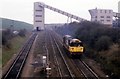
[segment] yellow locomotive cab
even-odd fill
[[[69,35],[65,35],[63,38],[63,44],[65,48],[66,50],[67,48],[67,52],[71,55],[82,55],[84,52],[84,48],[83,44],[79,39],[73,38]]]
[[[69,45],[69,51],[72,52],[78,52],[82,53],[84,48],[82,47],[70,47]]]

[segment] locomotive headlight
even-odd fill
[[[73,49],[75,48],[71,47],[70,46],[69,51],[73,52],[75,50]]]
[[[74,50],[74,48],[71,48],[71,50]]]
[[[74,50],[74,48],[70,48],[70,51]]]

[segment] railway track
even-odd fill
[[[75,63],[77,67],[78,65],[79,69],[82,73],[86,79],[90,78],[99,79],[98,75],[88,66],[85,62],[80,59],[74,59],[73,61],[74,65]]]
[[[59,75],[57,76],[59,77],[63,77],[62,72],[62,67],[61,67],[56,54],[55,47],[54,48],[55,44],[54,46],[53,43],[51,35],[49,33],[50,39],[50,40],[53,51],[54,60],[57,67],[58,68],[56,68]]]
[[[65,51],[64,51],[62,47],[62,43],[61,38],[51,31],[47,31],[45,34],[45,44],[43,45],[45,54],[43,54],[47,56],[47,67],[51,67],[54,72],[54,77],[61,77],[59,78],[65,77],[69,77],[73,79],[77,77],[80,77],[88,79],[89,78],[94,78],[99,79],[98,75],[83,61],[79,59],[72,59],[67,56]],[[14,61],[12,65],[9,69],[7,73],[2,77],[2,79],[6,79],[19,78],[23,67],[24,67],[24,64],[31,48],[33,42],[37,34],[33,34],[30,38],[26,43],[22,49],[19,54]],[[53,64],[55,65],[55,69],[54,70]],[[49,73],[48,75],[45,76],[49,77]],[[52,62],[52,66],[51,64]]]
[[[49,44],[49,47],[51,45],[52,49],[51,51],[54,51],[50,53],[49,54],[54,55],[50,57],[49,55],[49,59],[50,59],[50,61],[54,62],[56,68],[57,69],[57,72],[56,75],[54,74],[55,76],[63,78],[62,77],[70,77],[73,78],[75,76],[72,73],[69,67],[69,65],[67,63],[63,55],[63,56],[58,44],[57,43],[53,36],[52,36],[50,32],[48,32],[48,34],[49,36],[48,37],[51,38],[49,39],[50,42]],[[59,73],[57,74],[57,73]],[[48,50],[49,50],[49,49]],[[49,51],[50,52],[50,51]],[[58,75],[59,74],[59,75]]]
[[[49,32],[46,32],[46,36],[47,35],[45,40],[46,40],[45,48],[46,48],[47,61],[48,67],[50,67],[54,70],[52,71],[57,71],[53,73],[55,74],[51,75],[54,77],[54,76],[57,77],[62,77],[60,78],[65,77],[69,75],[69,77],[73,77],[72,76],[71,72],[67,64],[66,63],[65,59],[63,57],[62,58],[60,53],[61,51],[58,46],[55,40]],[[55,69],[53,66],[54,63]]]
[[[71,61],[74,65],[75,67],[76,65],[77,70],[81,71],[82,75],[83,73],[84,78],[89,79],[87,78],[92,78],[99,79],[99,76],[86,64],[83,60],[79,59],[69,59],[69,61]],[[59,41],[57,40],[59,43],[60,45],[61,43],[60,47],[61,45],[62,47],[62,42],[61,40],[63,40],[58,36],[54,34],[55,38],[58,39],[59,39]],[[63,53],[66,53],[64,51],[63,49]]]
[[[32,45],[37,35],[37,33],[33,33],[31,36],[24,45],[23,47],[14,61],[5,75],[3,75],[2,79],[8,79],[19,78],[22,70],[26,61],[28,55]]]
[[[57,48],[62,59],[64,64],[65,64],[66,67],[69,74],[68,78],[69,77],[72,77],[70,78],[74,79],[74,77],[75,77],[70,68],[69,65],[68,65],[66,60],[62,53],[62,52],[55,38],[53,37],[52,36],[53,41],[55,44]],[[66,77],[64,75],[61,77]],[[61,63],[60,62],[60,64],[61,64]],[[63,72],[63,74],[64,74],[64,73]]]
[[[67,55],[66,52],[63,50],[62,45],[60,45],[60,43],[58,42],[58,39],[56,37],[53,38],[56,39],[56,42],[59,47],[59,50],[61,50],[61,53],[64,58],[65,61],[66,61],[66,63],[68,66],[73,76],[72,76],[72,78],[79,78],[80,77],[80,78],[83,78],[84,76],[78,66],[75,65],[73,62],[72,59],[70,59]],[[55,36],[55,35],[54,35]],[[70,77],[71,77],[71,76]]]

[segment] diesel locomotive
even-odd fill
[[[76,55],[80,55],[81,56],[84,52],[85,49],[82,42],[78,39],[74,38],[73,37],[69,35],[65,35],[63,38],[63,46],[67,51],[70,56]]]

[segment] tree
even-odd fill
[[[3,30],[2,33],[2,45],[3,45],[8,48],[11,48],[11,44],[9,40],[13,38],[13,34],[11,30],[9,29],[5,29],[7,30]]]
[[[107,50],[112,43],[111,38],[107,36],[101,36],[95,43],[95,49],[98,51]]]
[[[19,36],[24,37],[25,37],[26,33],[26,29],[21,29],[19,32]]]

